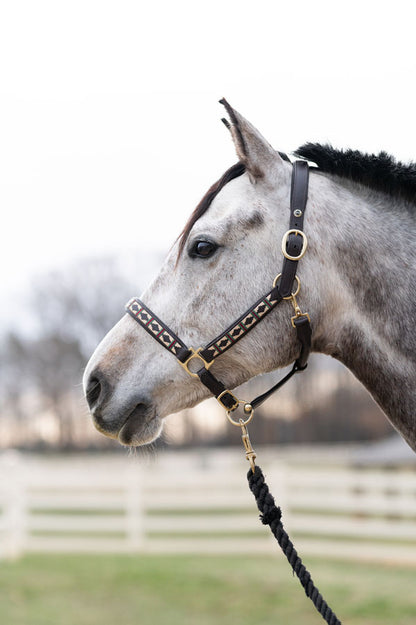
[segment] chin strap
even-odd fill
[[[266,392],[260,395],[251,401],[250,404],[254,410],[264,403],[269,397],[277,391],[297,373],[304,371],[307,368],[309,355],[311,350],[311,342],[312,332],[309,317],[307,314],[300,313],[299,315],[292,318],[292,324],[297,333],[297,337],[301,347],[299,356],[293,365],[289,373],[280,380]]]

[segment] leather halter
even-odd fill
[[[282,241],[283,264],[281,272],[274,280],[272,289],[255,303],[223,332],[204,347],[196,350],[190,348],[138,298],[131,299],[126,306],[126,310],[157,342],[174,355],[189,375],[200,380],[216,398],[228,414],[235,410],[241,403],[226,386],[211,373],[210,368],[216,359],[240,340],[276,307],[284,299],[291,300],[296,313],[291,319],[292,325],[296,331],[300,347],[300,353],[289,373],[268,391],[245,406],[245,413],[250,413],[286,382],[296,373],[306,368],[311,346],[311,329],[309,315],[301,312],[296,300],[300,287],[300,282],[296,274],[298,262],[303,256],[307,247],[307,240],[303,230],[303,224],[308,194],[309,166],[308,161],[296,160],[293,165],[291,188],[289,229],[285,234]],[[297,289],[292,293],[293,285],[296,280]]]

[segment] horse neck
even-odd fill
[[[324,253],[328,273],[321,281],[321,289],[327,290],[322,299],[326,304],[321,311],[315,339],[315,349],[333,356],[346,365],[365,386],[412,448],[416,450],[416,335],[414,331],[414,319],[416,307],[416,223],[407,207],[384,196],[377,195],[355,185],[339,184],[329,181],[327,188],[328,201],[321,204],[324,215],[319,215],[320,248]]]

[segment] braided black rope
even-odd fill
[[[269,490],[260,467],[256,466],[254,472],[250,469],[247,475],[250,488],[255,497],[258,508],[261,513],[260,518],[263,524],[269,525],[273,534],[304,589],[306,594],[311,600],[317,610],[329,625],[341,625],[341,621],[336,616],[315,586],[310,574],[303,564],[287,533],[283,527],[281,519],[282,513],[280,507],[276,507],[274,499]]]

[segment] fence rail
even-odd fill
[[[244,460],[233,461],[231,456],[225,463],[223,455],[204,456],[203,462],[196,454],[144,463],[132,458],[81,458],[48,460],[7,454],[0,461],[0,557],[14,557],[29,552],[65,552],[176,553],[187,552],[210,553],[272,553],[276,547],[268,530],[260,524],[254,501],[246,483]],[[270,461],[265,469],[270,487],[282,509],[285,526],[302,554],[373,560],[416,563],[416,474],[409,470],[356,470],[344,467],[333,467],[330,472],[314,466],[299,468],[287,463]]]

